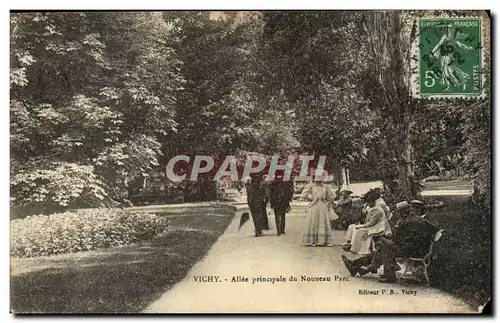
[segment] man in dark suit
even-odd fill
[[[270,201],[271,207],[274,211],[277,231],[277,235],[285,234],[285,219],[286,213],[290,211],[290,202],[292,201],[294,192],[294,186],[292,181],[284,181],[283,175],[279,174],[274,181],[270,184]]]
[[[412,200],[410,203],[412,208],[412,212],[416,215],[424,218],[426,217],[425,210],[425,203],[419,200]]]

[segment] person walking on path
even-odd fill
[[[304,189],[301,196],[305,199],[311,199],[307,212],[306,229],[303,236],[303,243],[307,246],[312,246],[314,247],[318,245],[331,246],[331,237],[330,214],[333,210],[330,204],[334,198],[334,194],[331,188],[325,184],[323,179],[329,174],[324,170],[322,178],[315,177],[312,182],[307,185]]]
[[[265,215],[267,217],[265,210],[267,199],[265,188],[261,184],[261,176],[258,174],[253,174],[250,182],[247,189],[247,202],[249,206],[253,221],[255,229],[255,237],[262,235],[262,230],[266,230],[267,224],[268,226],[267,219],[263,219]]]
[[[292,181],[284,181],[283,175],[279,174],[274,181],[270,184],[270,200],[271,208],[274,210],[277,233],[278,236],[285,233],[285,223],[286,213],[291,211],[290,202],[292,201],[294,192],[294,186]]]
[[[265,202],[262,206],[262,210],[264,223],[264,230],[269,230],[270,228],[269,229],[268,215],[270,214],[270,210],[268,207],[270,200],[270,191],[271,181],[269,180],[267,175],[264,175],[261,180],[261,185],[264,189],[265,193]]]

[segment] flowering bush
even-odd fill
[[[123,245],[150,238],[166,230],[168,226],[167,219],[156,215],[140,212],[133,212],[117,209],[91,209],[93,210],[67,212],[48,215],[35,215],[11,221],[11,256],[28,257],[45,256],[83,251]]]

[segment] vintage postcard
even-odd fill
[[[81,11],[63,12],[11,11],[10,20],[10,309],[13,314],[94,313],[190,314],[217,313],[295,313],[313,314],[428,313],[491,313],[492,266],[491,261],[491,19],[488,11],[432,10],[334,11]]]

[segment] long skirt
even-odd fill
[[[268,225],[267,216],[267,215],[262,211],[266,209],[260,205],[256,204],[257,205],[250,205],[250,211],[254,225],[255,229],[255,231],[261,233],[263,229],[264,230],[267,230]]]
[[[328,213],[328,205],[320,200],[313,205],[309,207],[307,214],[306,226],[306,230],[303,236],[303,244],[308,245],[322,245],[331,244],[331,232],[330,221]]]
[[[470,76],[470,75],[459,68],[455,63],[451,63],[451,59],[447,56],[442,56],[441,60],[442,72],[440,83],[449,87],[451,86],[456,87],[466,83]]]
[[[265,230],[269,230],[268,214],[267,205],[263,203],[261,205],[262,223],[262,229]]]
[[[348,228],[346,235],[346,240],[350,242],[351,246],[350,251],[357,254],[362,255],[367,255],[371,253],[371,246],[372,238],[368,234],[368,229],[364,228],[356,229],[354,224],[350,224]]]

